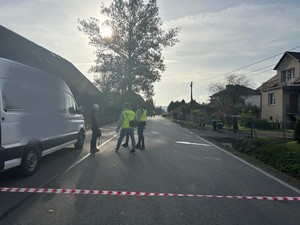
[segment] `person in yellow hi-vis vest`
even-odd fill
[[[120,128],[121,128],[120,136],[119,137],[115,151],[118,152],[119,150],[119,148],[123,139],[126,135],[129,135],[131,139],[132,145],[131,153],[135,153],[135,144],[134,131],[134,127],[130,125],[130,121],[135,121],[135,115],[134,111],[132,111],[129,103],[125,103],[124,106],[124,108],[120,115],[117,126],[117,128],[116,132],[118,133]]]
[[[145,150],[144,130],[146,125],[147,113],[147,111],[143,105],[139,105],[139,106],[136,112],[136,120],[138,121],[138,125],[137,129],[138,133],[138,142],[136,146],[136,148],[140,149],[141,150]]]

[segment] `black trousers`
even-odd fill
[[[138,135],[138,141],[137,146],[140,146],[144,148],[145,146],[144,136],[144,132],[145,126],[143,125],[138,125],[137,129]]]
[[[92,149],[96,148],[96,144],[98,136],[97,135],[97,131],[92,131],[92,135],[90,147]]]

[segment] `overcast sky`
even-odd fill
[[[216,82],[223,82],[227,74],[232,72],[252,77],[254,84],[254,89],[277,73],[273,69],[284,52],[289,50],[300,52],[300,30],[299,26],[300,16],[300,0],[294,0],[163,0],[158,0],[159,14],[164,23],[164,27],[181,27],[181,31],[178,37],[181,41],[175,46],[164,51],[164,56],[167,69],[162,75],[161,81],[155,84],[155,95],[153,99],[157,105],[167,106],[171,101],[190,100],[190,82],[194,81],[193,90],[194,98],[199,102],[207,102],[210,94],[207,86]],[[45,48],[63,57],[72,63],[89,79],[93,82],[93,75],[87,72],[95,58],[92,47],[88,45],[88,37],[77,30],[77,19],[85,19],[92,16],[103,20],[99,8],[101,2],[108,6],[112,0],[0,0],[0,23],[5,27],[19,34]]]

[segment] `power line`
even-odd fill
[[[246,66],[241,67],[237,69],[231,70],[233,71],[228,72],[215,76],[204,79],[199,80],[201,81],[205,81],[210,80],[226,75],[233,73],[237,71],[242,70],[244,69],[260,63],[271,59],[281,55],[285,53],[286,52],[282,52],[280,53],[279,53],[275,55],[269,57],[258,61],[254,63],[252,63]],[[300,48],[300,44],[299,46],[297,46],[288,50],[289,51],[299,48]]]
[[[267,61],[276,57],[284,54],[286,51],[285,51],[266,58],[250,64],[233,70],[229,72],[225,73],[212,77],[205,79],[200,80],[199,82],[204,81],[211,80],[228,74],[233,73],[237,71],[245,69],[263,62]],[[267,67],[275,66],[278,62],[275,63],[267,65],[263,65],[262,67],[256,68],[252,70],[247,71],[244,75],[248,75],[255,76],[271,71],[269,69],[265,70],[263,69],[269,68]],[[180,88],[183,88],[183,86],[176,86],[178,87],[168,89],[164,91],[161,91],[154,94],[157,94],[173,91]],[[300,44],[299,46],[297,46],[288,50],[287,51],[290,51],[295,49],[300,48]],[[198,91],[202,91],[196,86],[192,86],[195,87]],[[262,70],[264,71],[259,72],[257,71],[259,71]],[[256,72],[257,72],[259,73],[253,73]],[[198,83],[197,81],[196,83]]]
[[[273,66],[272,67],[276,65],[276,63],[275,63],[262,67],[259,68],[248,72],[252,73],[260,70],[264,70],[263,69]]]

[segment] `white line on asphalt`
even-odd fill
[[[92,154],[90,153],[89,153],[83,157],[75,163],[68,168],[65,172],[67,172],[76,166]],[[115,134],[115,135],[100,145],[100,148],[116,137],[118,134]]]
[[[208,147],[213,145],[205,144],[198,143],[186,142],[176,141],[176,143],[180,144],[193,145],[205,146],[209,146]]]
[[[203,157],[203,158],[216,160],[221,161],[223,160],[219,158],[209,157]]]
[[[247,165],[265,175],[283,185],[299,194],[300,194],[300,190],[279,179],[270,174],[255,166],[240,158],[230,153],[218,146],[205,139],[194,133],[191,133],[200,139],[215,147],[225,153],[231,156]],[[173,123],[177,126],[181,128],[187,132],[190,133],[192,132],[186,129],[187,128],[182,127],[175,123]]]

